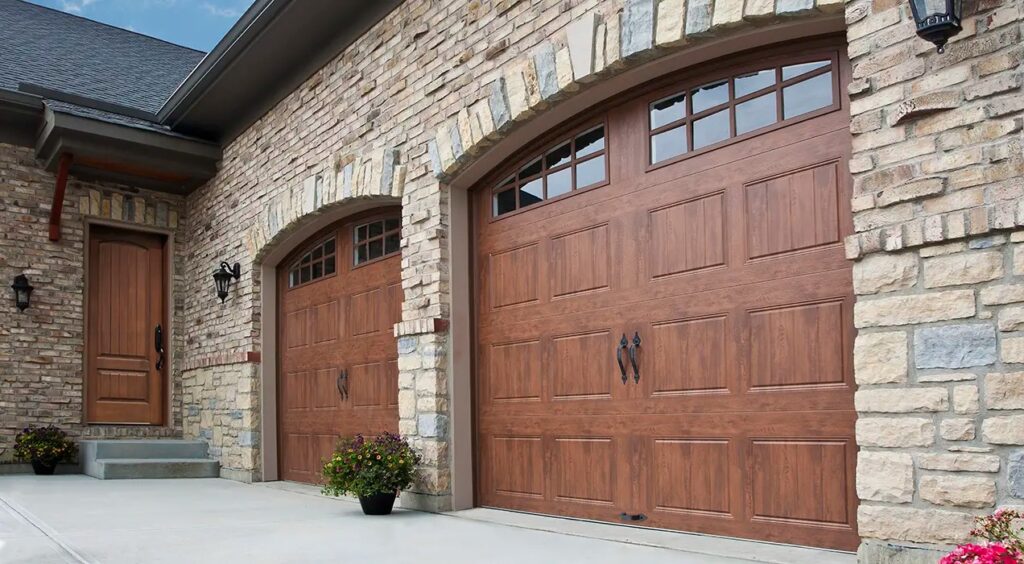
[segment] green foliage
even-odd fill
[[[14,448],[15,457],[24,461],[36,462],[48,465],[54,465],[60,462],[72,462],[77,454],[77,445],[68,438],[65,432],[55,426],[51,425],[46,427],[28,427],[16,436]]]
[[[343,439],[339,442],[336,450],[330,459],[326,461],[323,468],[324,486],[322,490],[325,495],[338,496],[348,494],[362,496],[399,491],[408,487],[413,483],[415,469],[420,459],[404,438],[394,434],[385,433],[371,440],[367,440],[361,435]]]

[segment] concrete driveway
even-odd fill
[[[0,476],[0,563],[78,563],[233,562],[270,563],[288,562],[487,563],[558,563],[735,564],[744,562],[853,563],[853,555],[758,543],[608,525],[482,509],[441,515],[399,510],[387,517],[363,517],[357,503],[321,497],[314,488],[282,483],[250,485],[219,479],[102,481],[79,475],[52,476]]]

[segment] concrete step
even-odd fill
[[[208,459],[184,458],[166,458],[160,459],[146,458],[142,459],[120,458],[96,459],[85,473],[99,479],[155,479],[178,478],[214,478],[219,477],[219,464],[216,460]]]
[[[197,440],[167,439],[135,439],[131,440],[80,440],[80,450],[83,458],[104,459],[126,458],[141,459],[189,458],[204,459],[208,457],[208,445],[205,441]]]

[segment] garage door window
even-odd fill
[[[289,287],[293,288],[319,279],[334,274],[336,270],[336,239],[332,237],[317,244],[308,250],[293,266],[289,271]]]
[[[569,139],[563,140],[542,154],[530,158],[516,173],[509,176],[495,187],[492,196],[492,214],[495,218],[545,201],[565,196],[575,191],[598,186],[606,180],[606,145],[604,124],[591,127]]]
[[[808,117],[838,107],[838,92],[834,85],[839,60],[833,55],[811,60],[746,71],[727,78],[696,85],[652,102],[649,107],[650,161],[651,165],[676,161],[710,148],[719,146],[743,136],[763,130],[778,123]]]
[[[354,252],[354,262],[356,266],[382,258],[400,252],[400,221],[398,217],[377,220],[359,225],[354,230],[353,248]]]

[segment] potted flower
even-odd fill
[[[395,434],[384,433],[369,440],[360,435],[340,440],[336,450],[330,459],[326,461],[323,468],[324,486],[322,491],[326,495],[338,496],[352,493],[357,496],[365,515],[385,515],[390,514],[399,491],[409,487],[413,482],[415,468],[421,459],[412,449],[407,440]]]
[[[36,475],[53,475],[58,462],[71,462],[77,453],[77,446],[68,438],[66,433],[57,427],[52,425],[45,427],[27,427],[15,437],[14,453],[16,458],[30,462]]]
[[[975,517],[976,527],[970,532],[971,536],[986,539],[978,544],[968,543],[957,546],[955,550],[942,558],[939,564],[1024,564],[1024,527],[1014,524],[1024,517],[1019,511],[1002,509],[989,516]]]

